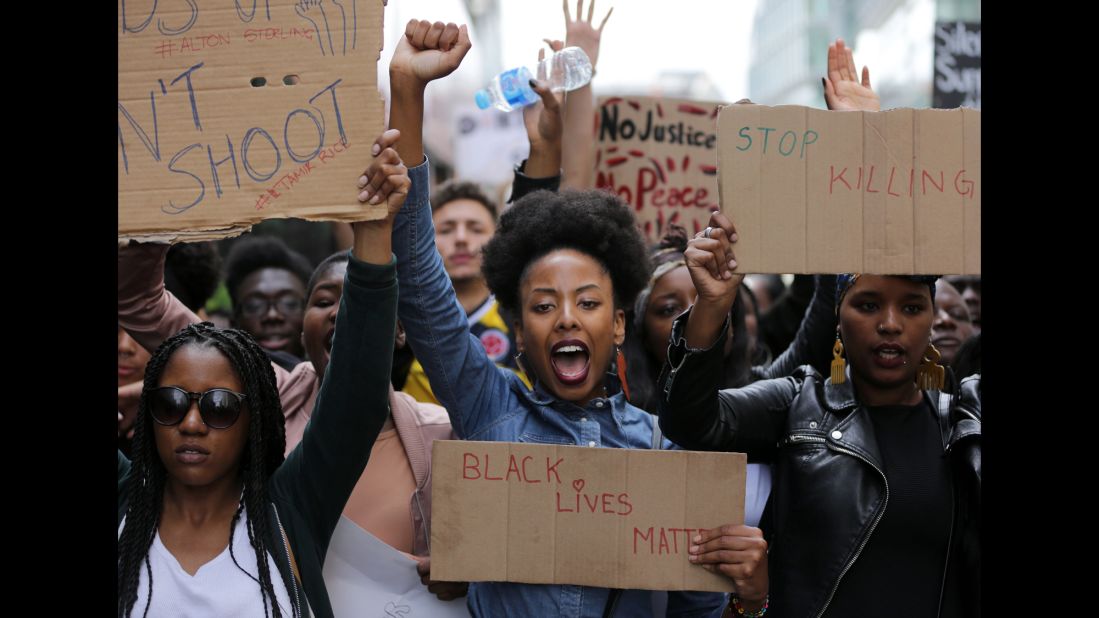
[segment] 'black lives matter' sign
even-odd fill
[[[940,22],[936,24],[935,41],[935,64],[933,97],[932,106],[936,108],[947,108],[966,107],[981,109],[981,24],[977,22],[958,22]]]

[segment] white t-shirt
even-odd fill
[[[232,536],[233,555],[228,546],[217,556],[200,567],[193,576],[187,573],[162,542],[158,531],[149,550],[149,562],[155,583],[148,615],[152,617],[171,617],[204,618],[213,616],[264,617],[264,608],[255,551],[249,542],[246,511],[242,513]],[[293,616],[292,602],[274,559],[267,553],[268,568],[281,614],[286,617]],[[131,616],[143,616],[148,601],[149,582],[147,568],[142,563],[136,601]],[[119,537],[125,524],[124,520],[119,528]],[[269,607],[266,615],[273,615]]]

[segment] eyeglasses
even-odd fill
[[[279,313],[289,316],[300,314],[303,310],[304,306],[304,301],[300,298],[295,296],[288,295],[272,300],[260,297],[251,297],[243,301],[240,308],[243,315],[252,318],[259,317],[266,314],[270,309],[272,305],[275,306]]]
[[[245,395],[225,389],[211,389],[203,393],[189,392],[177,387],[166,386],[153,389],[148,394],[149,409],[153,420],[161,425],[172,426],[179,424],[186,417],[192,402],[197,400],[200,414],[203,421],[209,428],[224,429],[233,425],[239,417]]]

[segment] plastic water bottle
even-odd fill
[[[532,75],[526,67],[520,67],[503,72],[495,77],[488,87],[475,93],[475,102],[481,110],[493,106],[504,111],[511,111],[538,102],[540,98],[529,85]],[[555,92],[568,91],[583,87],[589,83],[593,73],[590,59],[580,47],[567,47],[540,62],[538,68],[539,80],[547,80],[551,89]]]

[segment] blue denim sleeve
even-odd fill
[[[393,235],[393,251],[397,258],[399,290],[398,315],[414,353],[422,365],[437,398],[448,411],[454,432],[464,440],[489,424],[508,409],[511,395],[507,380],[487,355],[479,339],[471,335],[466,315],[460,305],[435,244],[431,207],[429,201],[429,163],[426,157],[422,164],[408,169],[412,184],[405,204],[395,220]]]

